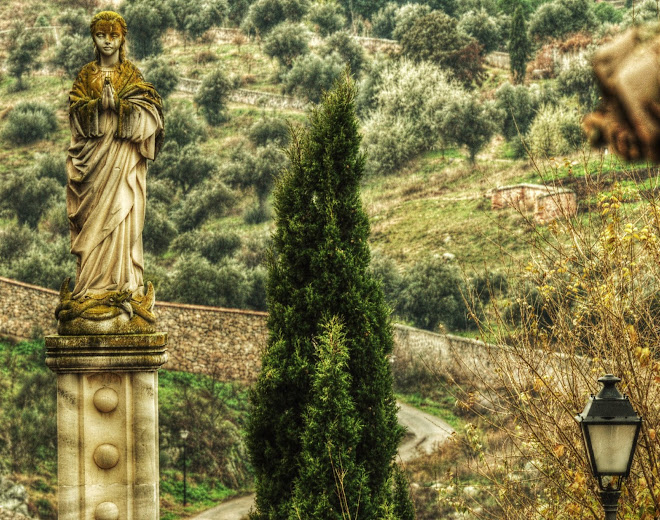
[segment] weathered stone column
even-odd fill
[[[60,520],[159,520],[158,370],[167,359],[166,346],[167,337],[165,333],[145,334],[69,336],[46,336],[46,365],[57,374],[58,482],[58,516]]]

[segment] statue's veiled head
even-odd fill
[[[125,58],[125,48],[126,46],[125,39],[127,32],[127,26],[123,17],[117,13],[112,11],[102,11],[94,16],[90,24],[90,32],[93,37],[98,31],[106,33],[116,32],[121,34],[122,40],[119,53],[119,61],[123,62]],[[98,62],[100,58],[99,51],[95,44],[95,55]]]

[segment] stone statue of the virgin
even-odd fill
[[[126,23],[118,13],[104,10],[93,17],[90,28],[95,47],[96,59],[82,68],[69,95],[70,124],[72,137],[67,160],[67,207],[71,233],[71,251],[77,258],[76,282],[73,291],[69,291],[69,279],[61,287],[61,301],[56,312],[59,333],[65,335],[146,333],[155,332],[155,317],[153,313],[154,293],[151,284],[144,285],[142,235],[145,212],[147,159],[154,160],[163,142],[163,119],[161,98],[152,85],[144,80],[139,70],[126,57]]]

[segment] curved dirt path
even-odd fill
[[[430,454],[436,445],[445,441],[454,431],[452,427],[442,420],[434,416],[425,413],[409,405],[398,402],[399,408],[398,415],[399,421],[408,431],[399,448],[399,456],[401,461],[406,462],[414,459],[421,454]],[[242,497],[231,499],[192,518],[192,520],[240,520],[247,515],[254,502],[254,494]]]

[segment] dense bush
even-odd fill
[[[357,77],[361,71],[365,58],[365,53],[361,45],[346,31],[338,31],[326,39],[321,50],[321,55],[326,56],[336,53],[342,59],[344,63],[348,64],[352,73]]]
[[[209,218],[223,216],[228,208],[231,206],[235,199],[234,195],[228,187],[216,178],[211,178],[202,183],[189,193],[184,200],[179,203],[179,206],[173,214],[173,218],[179,230],[183,232],[192,230],[200,226],[203,222]]]
[[[396,27],[396,17],[399,7],[397,3],[393,2],[389,2],[376,12],[372,18],[372,28],[374,36],[380,38],[389,39],[393,39],[393,33]]]
[[[203,116],[210,125],[216,126],[224,122],[229,118],[226,111],[229,93],[233,88],[232,83],[224,70],[218,68],[205,76],[199,90],[195,96],[194,101],[198,105]]]
[[[179,80],[179,76],[175,68],[166,62],[163,58],[157,57],[149,59],[145,62],[142,68],[143,75],[148,82],[152,83],[162,98],[165,99],[176,90]]]
[[[541,157],[553,157],[574,151],[579,144],[576,140],[581,137],[580,122],[578,115],[575,111],[562,107],[545,106],[540,109],[529,130],[529,143],[532,154]]]
[[[45,473],[54,471],[57,459],[56,445],[57,441],[55,377],[43,364],[43,343],[24,343],[11,346],[5,343],[0,343],[0,420],[3,425],[3,431],[0,437],[0,467],[11,473],[34,474]]]
[[[222,26],[229,12],[228,0],[207,0],[201,1],[179,0],[168,0],[174,15],[175,22],[175,26],[187,40],[196,40],[213,27]]]
[[[435,11],[427,15],[416,19],[410,28],[400,38],[401,50],[402,54],[417,62],[430,61],[444,68],[449,69],[458,80],[465,85],[470,85],[481,82],[483,75],[483,60],[480,53],[480,46],[478,42],[460,31],[456,20],[439,11]]]
[[[401,292],[397,312],[403,317],[412,321],[415,326],[429,330],[437,330],[440,323],[451,330],[465,330],[476,327],[476,322],[470,317],[473,313],[468,303],[470,299],[468,287],[456,266],[439,257],[433,257],[422,262],[415,264],[405,276],[404,287]]]
[[[70,236],[59,236],[47,241],[40,241],[31,249],[26,256],[19,258],[12,266],[8,277],[53,289],[59,289],[62,281],[67,277],[72,277],[75,272],[75,258],[70,252]]]
[[[265,146],[270,143],[280,147],[284,147],[288,145],[290,137],[290,132],[288,124],[283,118],[264,115],[260,118],[248,129],[248,136],[251,142],[257,146]]]
[[[341,58],[335,54],[323,57],[313,54],[310,54],[297,58],[293,63],[292,69],[284,75],[283,80],[285,92],[307,99],[312,102],[316,102],[320,101],[322,93],[330,89],[343,70],[343,66]]]
[[[77,35],[89,38],[89,31],[90,17],[86,10],[81,8],[71,9],[65,9],[57,18],[57,23],[67,35]]]
[[[317,2],[312,4],[306,16],[306,20],[313,25],[315,29],[320,35],[324,37],[340,30],[346,26],[346,17],[344,16],[343,9],[339,4],[333,1]]]
[[[614,5],[608,2],[601,2],[595,4],[593,9],[596,17],[600,23],[606,23],[617,24],[623,22],[623,12],[621,9],[617,9]]]
[[[133,56],[139,59],[160,54],[162,50],[162,43],[161,39],[167,29],[174,26],[175,19],[169,2],[151,2],[147,0],[125,0],[121,5],[120,11],[126,21],[129,32],[130,49]]]
[[[168,112],[165,121],[165,134],[167,137],[167,144],[173,142],[182,147],[195,143],[206,138],[206,133],[202,123],[198,119],[193,111],[185,105],[178,105],[173,109]]]
[[[497,49],[501,41],[501,34],[499,24],[497,19],[489,15],[485,10],[469,11],[462,16],[456,29],[476,39],[482,47],[481,51],[484,55]]]
[[[34,171],[37,178],[50,178],[56,180],[61,186],[65,186],[67,182],[66,163],[66,156],[63,154],[37,154],[34,159]]]
[[[309,36],[304,25],[297,23],[287,22],[283,22],[272,29],[268,35],[264,38],[263,49],[264,53],[269,56],[277,59],[281,67],[285,69],[291,68],[294,59],[309,52]]]
[[[449,80],[446,74],[441,68],[428,63],[414,64],[406,60],[398,64],[393,64],[382,72],[379,91],[375,96],[375,109],[366,120],[363,127],[364,137],[364,148],[367,154],[367,171],[371,174],[390,174],[395,172],[407,161],[418,154],[435,146],[444,138],[441,114],[443,110],[452,99],[461,93],[462,89],[456,83]]]
[[[35,101],[23,101],[14,107],[8,115],[6,124],[3,133],[3,137],[14,144],[20,145],[34,142],[44,138],[56,130],[57,126],[57,121],[55,113],[51,105]]]
[[[64,190],[53,178],[45,177],[38,177],[37,173],[34,168],[26,168],[21,170],[4,175],[0,183],[0,207],[7,209],[15,216],[19,224],[26,224],[35,230],[42,216],[49,207],[54,197],[64,198]]]
[[[65,35],[61,37],[60,44],[55,48],[55,52],[51,60],[52,65],[63,70],[68,78],[75,78],[78,73],[84,65],[94,60],[94,54],[93,49],[89,44],[89,37],[76,34],[73,35]]]
[[[259,35],[263,36],[276,26],[285,21],[298,22],[302,19],[309,9],[309,0],[256,0],[250,7],[247,15],[242,25],[246,31],[256,31]]]
[[[593,10],[593,3],[588,0],[553,0],[552,2],[541,5],[530,19],[529,26],[529,32],[532,37],[538,40],[546,40],[552,38],[560,38],[568,34],[592,29],[596,26],[597,20]]]
[[[501,133],[506,140],[513,144],[513,148],[514,154],[518,157],[524,156],[526,152],[523,145],[523,139],[527,132],[535,116],[538,106],[538,96],[534,96],[527,87],[520,85],[514,86],[509,83],[504,83],[496,92],[495,108],[500,112],[499,119],[501,122]]]
[[[0,264],[2,271],[6,273],[15,260],[26,255],[33,245],[38,239],[37,231],[27,226],[23,225],[10,224],[0,231]]]
[[[234,261],[224,261],[219,264],[213,264],[201,256],[193,253],[181,257],[173,267],[172,274],[163,284],[160,290],[160,297],[165,300],[235,308],[245,308],[246,298],[250,291],[250,281],[243,266]]]
[[[408,3],[398,8],[395,15],[395,26],[392,35],[393,39],[399,40],[410,31],[416,22],[421,18],[425,17],[431,12],[431,8],[427,5],[418,3]]]
[[[171,246],[171,250],[176,253],[187,254],[194,252],[198,253],[208,260],[213,263],[217,263],[224,259],[233,255],[241,247],[241,239],[239,235],[233,232],[202,232],[196,230],[181,234],[174,240]]]
[[[560,94],[564,96],[576,96],[580,105],[580,111],[583,115],[594,110],[599,102],[600,92],[593,69],[589,63],[580,63],[574,60],[568,68],[562,71],[557,77],[557,89]]]
[[[157,255],[162,255],[167,251],[171,242],[177,235],[177,229],[173,222],[169,219],[167,208],[164,204],[153,201],[146,205],[145,220],[143,234],[143,243],[144,249]]]
[[[213,157],[200,153],[199,147],[193,143],[181,147],[174,141],[165,144],[157,160],[152,165],[150,171],[153,176],[172,180],[186,194],[203,181],[211,177],[218,167]]]

